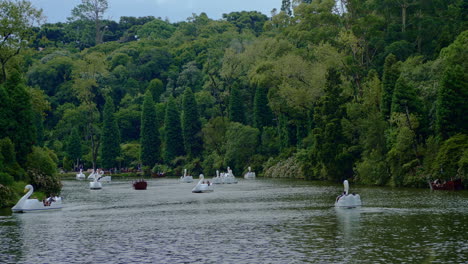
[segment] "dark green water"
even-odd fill
[[[150,180],[148,190],[144,191],[132,190],[131,181],[115,181],[104,185],[102,190],[90,191],[86,181],[64,181],[63,193],[64,209],[54,212],[11,214],[9,210],[0,211],[0,263],[468,263],[468,192],[432,192],[428,190],[351,187],[353,191],[359,193],[363,202],[363,208],[337,210],[333,206],[335,198],[342,190],[341,186],[294,180],[259,179],[251,181],[239,179],[239,184],[225,185],[216,185],[213,193],[193,194],[190,189],[196,184],[178,183],[176,179],[163,179]]]

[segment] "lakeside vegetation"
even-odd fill
[[[365,1],[347,0],[277,1],[280,8],[267,15],[254,11],[231,12],[218,20],[210,19],[205,13],[195,14],[185,21],[175,23],[155,17],[121,17],[119,21],[106,20],[107,0],[85,0],[72,10],[68,22],[45,23],[42,13],[25,0],[0,2],[0,190],[0,206],[10,205],[16,200],[19,183],[29,182],[44,193],[59,193],[61,186],[58,167],[70,172],[77,168],[134,168],[141,166],[144,171],[164,171],[169,175],[181,175],[185,167],[193,176],[203,172],[207,177],[230,166],[236,175],[242,175],[250,165],[257,175],[335,181],[350,179],[357,183],[384,186],[427,187],[427,180],[465,178],[468,172],[468,33],[467,4],[461,0],[405,0]]]

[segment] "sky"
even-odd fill
[[[109,7],[104,16],[107,19],[114,20],[118,22],[121,16],[129,16],[136,17],[149,16],[160,17],[164,19],[168,18],[170,22],[177,22],[184,21],[194,13],[198,15],[202,12],[205,12],[209,18],[216,20],[222,18],[222,14],[237,11],[258,11],[270,17],[271,11],[273,8],[280,9],[281,5],[281,0],[108,0]],[[47,23],[66,22],[73,8],[82,2],[80,0],[29,0],[35,7],[43,9],[43,13],[47,18]]]

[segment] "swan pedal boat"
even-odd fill
[[[179,181],[183,183],[189,183],[193,182],[193,177],[191,175],[187,175],[187,169],[184,169],[184,175],[180,177]]]
[[[249,165],[248,170],[248,172],[244,175],[244,179],[255,179],[256,177],[255,171],[254,173],[253,171],[252,173],[251,168]]]
[[[86,177],[84,173],[83,175],[82,169],[80,169],[80,173],[78,174],[76,174],[76,179],[79,180],[84,180]]]
[[[62,201],[61,197],[56,196],[51,198],[48,205],[45,205],[45,203],[36,199],[28,199],[32,194],[34,190],[33,185],[26,185],[25,188],[26,194],[20,199],[16,205],[12,207],[12,211],[15,213],[35,212],[44,211],[57,210],[62,208]]]
[[[336,198],[335,207],[343,207],[352,208],[357,207],[362,205],[361,199],[359,194],[349,194],[349,184],[347,180],[343,181],[344,187],[344,193]]]
[[[192,189],[192,193],[202,193],[213,192],[214,190],[213,184],[211,183],[205,183],[204,180],[204,175],[202,174],[200,174],[199,179],[199,181],[196,186]]]

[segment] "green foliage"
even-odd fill
[[[0,34],[2,41],[0,47],[0,64],[1,68],[0,77],[0,84],[6,81],[7,77],[7,64],[15,57],[19,55],[21,49],[26,47],[27,43],[32,40],[33,35],[33,27],[40,23],[43,18],[42,15],[42,10],[38,10],[34,8],[31,2],[24,0],[20,0],[16,1],[0,1]]]
[[[229,98],[229,120],[232,122],[245,123],[245,112],[242,99],[237,84],[234,84],[231,90]]]
[[[297,159],[293,156],[288,158],[284,160],[282,160],[269,167],[265,168],[264,177],[277,178],[300,178],[304,176],[305,174],[302,170],[300,164]]]
[[[57,169],[57,165],[53,157],[55,154],[49,150],[38,147],[33,147],[32,152],[27,156],[26,167],[27,172],[31,183],[38,191],[42,191],[48,194],[59,194],[61,190],[62,185],[59,178],[56,173]]]
[[[73,129],[70,136],[68,140],[67,149],[68,155],[75,165],[76,166],[78,166],[79,161],[82,155],[82,150],[81,139],[77,128]]]
[[[116,121],[114,117],[114,107],[112,99],[108,97],[104,106],[103,117],[103,126],[101,138],[102,143],[101,148],[101,157],[102,167],[107,169],[117,167],[118,165],[117,159],[120,155],[121,152],[120,147],[120,136],[118,127]]]
[[[10,175],[6,173],[2,172],[0,172],[0,185],[5,185],[7,186],[13,184],[14,180],[14,178]]]
[[[242,170],[248,164],[251,157],[255,154],[258,144],[259,133],[258,129],[249,126],[245,126],[239,123],[233,122],[228,127],[226,133],[226,145],[225,164],[226,164],[236,171]]]
[[[180,156],[184,155],[184,149],[182,133],[180,117],[180,114],[177,108],[177,106],[173,97],[170,97],[167,103],[164,124],[165,138],[165,142],[164,161],[167,163],[171,163],[174,158]]]
[[[155,105],[151,94],[149,90],[145,94],[142,110],[141,121],[140,143],[141,141],[141,164],[145,166],[153,166],[160,161],[160,152],[161,154],[160,146],[159,129],[158,131],[156,112]]]
[[[202,152],[202,145],[201,124],[200,120],[196,101],[193,93],[191,89],[187,88],[183,94],[182,103],[182,133],[184,141],[185,152],[190,158],[194,158],[200,156]]]
[[[457,178],[463,176],[463,173],[466,172],[466,154],[468,147],[468,135],[464,134],[458,134],[441,143],[441,145],[435,161],[432,167],[432,177],[437,178],[448,180]]]
[[[396,58],[392,53],[386,57],[384,66],[384,70],[382,80],[382,102],[381,106],[382,112],[385,117],[389,118],[391,111],[391,107],[393,95],[393,90],[394,92],[396,82],[400,75],[399,68]]]
[[[273,115],[269,106],[268,105],[268,97],[267,99],[268,90],[263,87],[259,85],[256,88],[254,100],[254,109],[253,113],[254,117],[253,118],[254,126],[259,129],[263,129],[263,127],[272,125]]]
[[[20,164],[24,164],[27,154],[31,152],[31,147],[34,143],[36,138],[36,131],[33,122],[33,114],[30,95],[21,78],[20,73],[16,71],[12,71],[9,77],[5,83],[4,89],[8,92],[8,96],[1,98],[4,106],[1,112],[4,126],[0,132],[0,138],[9,137],[15,145],[16,159]]]
[[[436,103],[436,131],[438,136],[442,139],[446,139],[458,133],[468,133],[468,106],[466,102],[468,101],[468,82],[466,79],[466,74],[460,65],[456,65],[456,66],[448,68],[443,76],[441,85],[439,89]]]
[[[147,88],[151,92],[153,99],[156,103],[159,102],[160,98],[164,91],[164,89],[162,81],[158,79],[155,79],[151,80]]]

